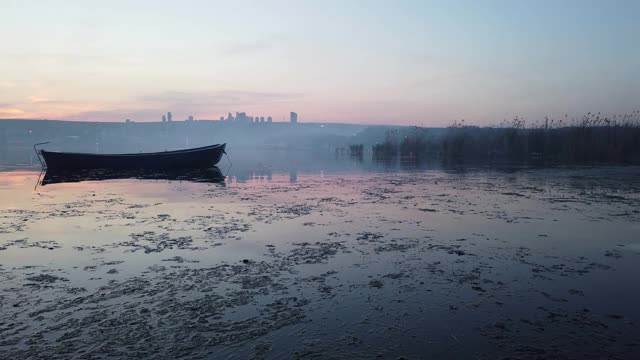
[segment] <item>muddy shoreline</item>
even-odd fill
[[[153,358],[160,354],[170,358],[262,359],[443,358],[548,358],[571,359],[597,358],[630,359],[640,355],[640,292],[632,285],[640,268],[640,171],[634,167],[552,170],[525,170],[512,173],[492,172],[442,172],[300,176],[291,184],[288,176],[258,183],[206,184],[132,180],[54,185],[32,192],[31,173],[1,173],[0,193],[4,201],[0,212],[0,358],[105,357]]]

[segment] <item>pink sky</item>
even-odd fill
[[[386,1],[311,1],[239,2],[194,0],[184,4],[170,0],[110,1],[97,10],[85,1],[71,0],[61,3],[14,1],[3,7],[3,20],[0,24],[0,118],[111,121],[160,121],[162,114],[171,111],[177,121],[192,115],[197,119],[216,119],[230,112],[243,111],[254,116],[271,116],[276,120],[286,119],[290,111],[298,112],[300,122],[339,122],[442,126],[464,118],[468,124],[489,125],[518,116],[535,121],[548,117],[580,116],[586,112],[627,113],[640,109],[640,48],[632,45],[640,32],[640,23],[634,16],[640,8],[638,1],[624,6],[595,1],[477,2],[473,1],[447,2],[412,0]]]

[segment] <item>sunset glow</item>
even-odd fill
[[[290,1],[233,3],[214,1],[112,1],[99,5],[83,1],[47,2],[4,1],[0,26],[0,118],[92,120],[97,121],[160,121],[160,116],[170,110],[181,120],[192,114],[197,119],[215,119],[238,110],[282,120],[291,111],[298,111],[302,122],[344,122],[436,126],[462,119],[480,124],[493,124],[516,115],[536,119],[548,116],[580,115],[590,111],[621,113],[637,110],[640,93],[638,49],[633,40],[640,31],[636,16],[640,3],[633,1],[604,2],[600,1],[459,1],[451,2],[419,1]]]

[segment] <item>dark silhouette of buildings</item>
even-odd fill
[[[266,116],[250,116],[245,112],[240,112],[236,111],[235,116],[230,112],[225,116],[221,116],[215,120],[210,120],[202,119],[198,121],[213,121],[223,123],[229,123],[239,125],[258,124],[256,125],[271,124],[273,120],[272,116],[264,117]],[[162,123],[173,122],[173,117],[171,112],[167,112],[167,114],[162,116]],[[297,113],[291,111],[290,116],[290,123],[297,123]],[[183,122],[194,122],[196,121],[193,115],[189,115]]]
[[[298,114],[295,112],[291,112],[290,115],[290,122],[293,123],[297,123],[298,121]]]

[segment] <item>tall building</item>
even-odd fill
[[[172,114],[173,113],[169,112],[167,114],[167,120],[168,122],[172,122]]]
[[[188,121],[192,122],[194,120],[193,116],[189,116],[187,120]]]
[[[269,116],[267,118],[267,123],[270,123],[268,124],[272,123],[272,118],[273,117]]]
[[[252,117],[247,116],[246,112],[236,112],[236,122],[242,124],[247,124],[253,122]]]
[[[264,123],[265,121],[265,119],[262,115],[260,118],[260,123]]]
[[[229,122],[233,122],[234,120],[234,119],[233,115],[229,112],[227,117],[227,121]]]
[[[224,116],[220,116],[219,120],[220,122],[224,122],[225,120]]]
[[[291,112],[290,115],[290,122],[293,123],[297,123],[298,119],[298,114],[295,112]]]
[[[162,121],[164,124],[167,120],[166,121],[166,117],[164,114],[162,117]]]

